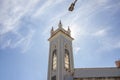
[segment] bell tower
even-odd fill
[[[50,44],[49,47],[49,53],[48,68],[48,80],[68,80],[73,74],[74,65],[73,60],[73,53],[72,42],[73,38],[71,36],[71,32],[68,26],[68,30],[63,29],[61,21],[60,21],[58,25],[58,29],[54,30],[52,26],[51,33],[51,35],[49,39],[48,40]]]

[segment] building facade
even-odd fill
[[[49,39],[48,39],[50,43],[49,50],[48,72],[48,80],[120,80],[120,70],[119,65],[118,67],[108,68],[74,68],[73,50],[72,45],[72,41],[74,40],[71,36],[71,31],[68,26],[68,30],[63,29],[61,21],[60,21],[58,25],[58,29],[54,30],[52,27],[51,31],[51,35]],[[120,61],[118,61],[118,65],[120,63]]]

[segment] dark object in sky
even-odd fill
[[[75,3],[78,1],[76,0],[72,3],[71,4],[68,10],[71,11],[75,10],[74,9]]]

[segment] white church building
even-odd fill
[[[51,35],[49,39],[48,39],[50,44],[49,45],[49,51],[48,68],[48,80],[120,80],[120,61],[116,61],[117,67],[98,68],[74,68],[74,64],[73,53],[72,41],[74,40],[71,36],[71,31],[68,27],[68,30],[63,29],[61,21],[60,21],[58,25],[58,29],[54,30],[52,27],[51,31]]]

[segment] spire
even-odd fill
[[[51,36],[53,34],[54,30],[53,26],[51,30]]]
[[[60,28],[62,28],[62,24],[60,19],[58,26]]]
[[[68,25],[68,31],[71,32],[70,28],[69,27]]]
[[[69,35],[71,35],[71,31],[68,25],[68,31]]]
[[[52,27],[51,31],[54,31],[54,28]]]

